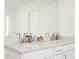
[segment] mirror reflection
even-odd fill
[[[6,19],[5,24],[6,22],[5,27],[5,36],[9,36],[16,37],[18,33],[22,35],[21,36],[25,33],[31,34],[30,33],[33,35],[33,34],[36,35],[44,35],[48,33],[48,35],[50,35],[54,32],[58,32],[57,29],[57,0],[7,0],[6,5],[7,3],[6,10]]]

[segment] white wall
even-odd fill
[[[15,19],[16,21],[16,10],[10,9],[11,10],[7,10],[7,15],[5,16],[8,16],[9,20],[9,26],[8,29],[9,29],[8,33],[9,31],[8,36],[15,36],[16,29],[15,28],[16,24],[15,26],[16,22]],[[5,23],[5,25],[6,25],[6,24]]]
[[[30,12],[34,10],[39,9],[40,11],[40,17],[39,26],[40,24],[39,29],[39,30],[40,33],[51,32],[49,33],[53,32],[57,32],[57,25],[56,12],[56,8],[57,6],[56,5],[57,1],[55,0],[41,0],[37,1],[37,0],[27,5],[22,6],[21,8],[17,9],[17,16],[16,21],[17,19],[16,23],[17,21],[16,28],[17,32],[28,32],[29,31],[28,26],[28,12]],[[33,21],[33,23],[34,23],[34,22]],[[34,28],[35,28],[35,27],[34,26]]]
[[[58,12],[58,24],[59,32],[61,36],[75,36],[75,10],[74,12],[75,6],[74,8],[75,4],[74,5],[75,1],[76,0],[58,0],[58,10],[57,8]]]
[[[58,2],[54,1],[56,2],[52,2],[52,3],[40,8],[40,32],[44,32],[43,33],[47,32],[54,33],[52,32],[57,32],[58,31],[57,28],[57,22],[56,15],[57,17],[56,11],[57,13],[56,7],[57,9],[56,4]]]

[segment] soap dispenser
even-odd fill
[[[32,37],[31,33],[29,34],[28,43],[32,43]]]
[[[36,41],[36,35],[32,36],[32,43],[35,43]]]

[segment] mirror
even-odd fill
[[[57,32],[57,0],[5,0],[7,1],[6,4],[7,4],[6,9],[6,14],[5,29],[5,36],[16,36],[17,33],[32,33],[38,35],[36,34],[40,35],[39,34],[41,35],[44,34],[48,32],[51,34],[54,32]]]

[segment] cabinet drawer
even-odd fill
[[[72,51],[70,50],[75,50],[75,44],[71,44],[67,45],[64,45],[63,50],[63,52]]]
[[[59,46],[61,47],[55,47],[54,50],[54,55],[56,55],[61,54],[63,50],[63,46]]]
[[[39,52],[41,56],[46,57],[53,56],[53,49],[51,48],[47,49],[41,50]]]
[[[53,49],[51,48],[47,49],[45,49],[32,52],[24,54],[24,59],[36,59],[47,58],[51,58],[53,55]]]

